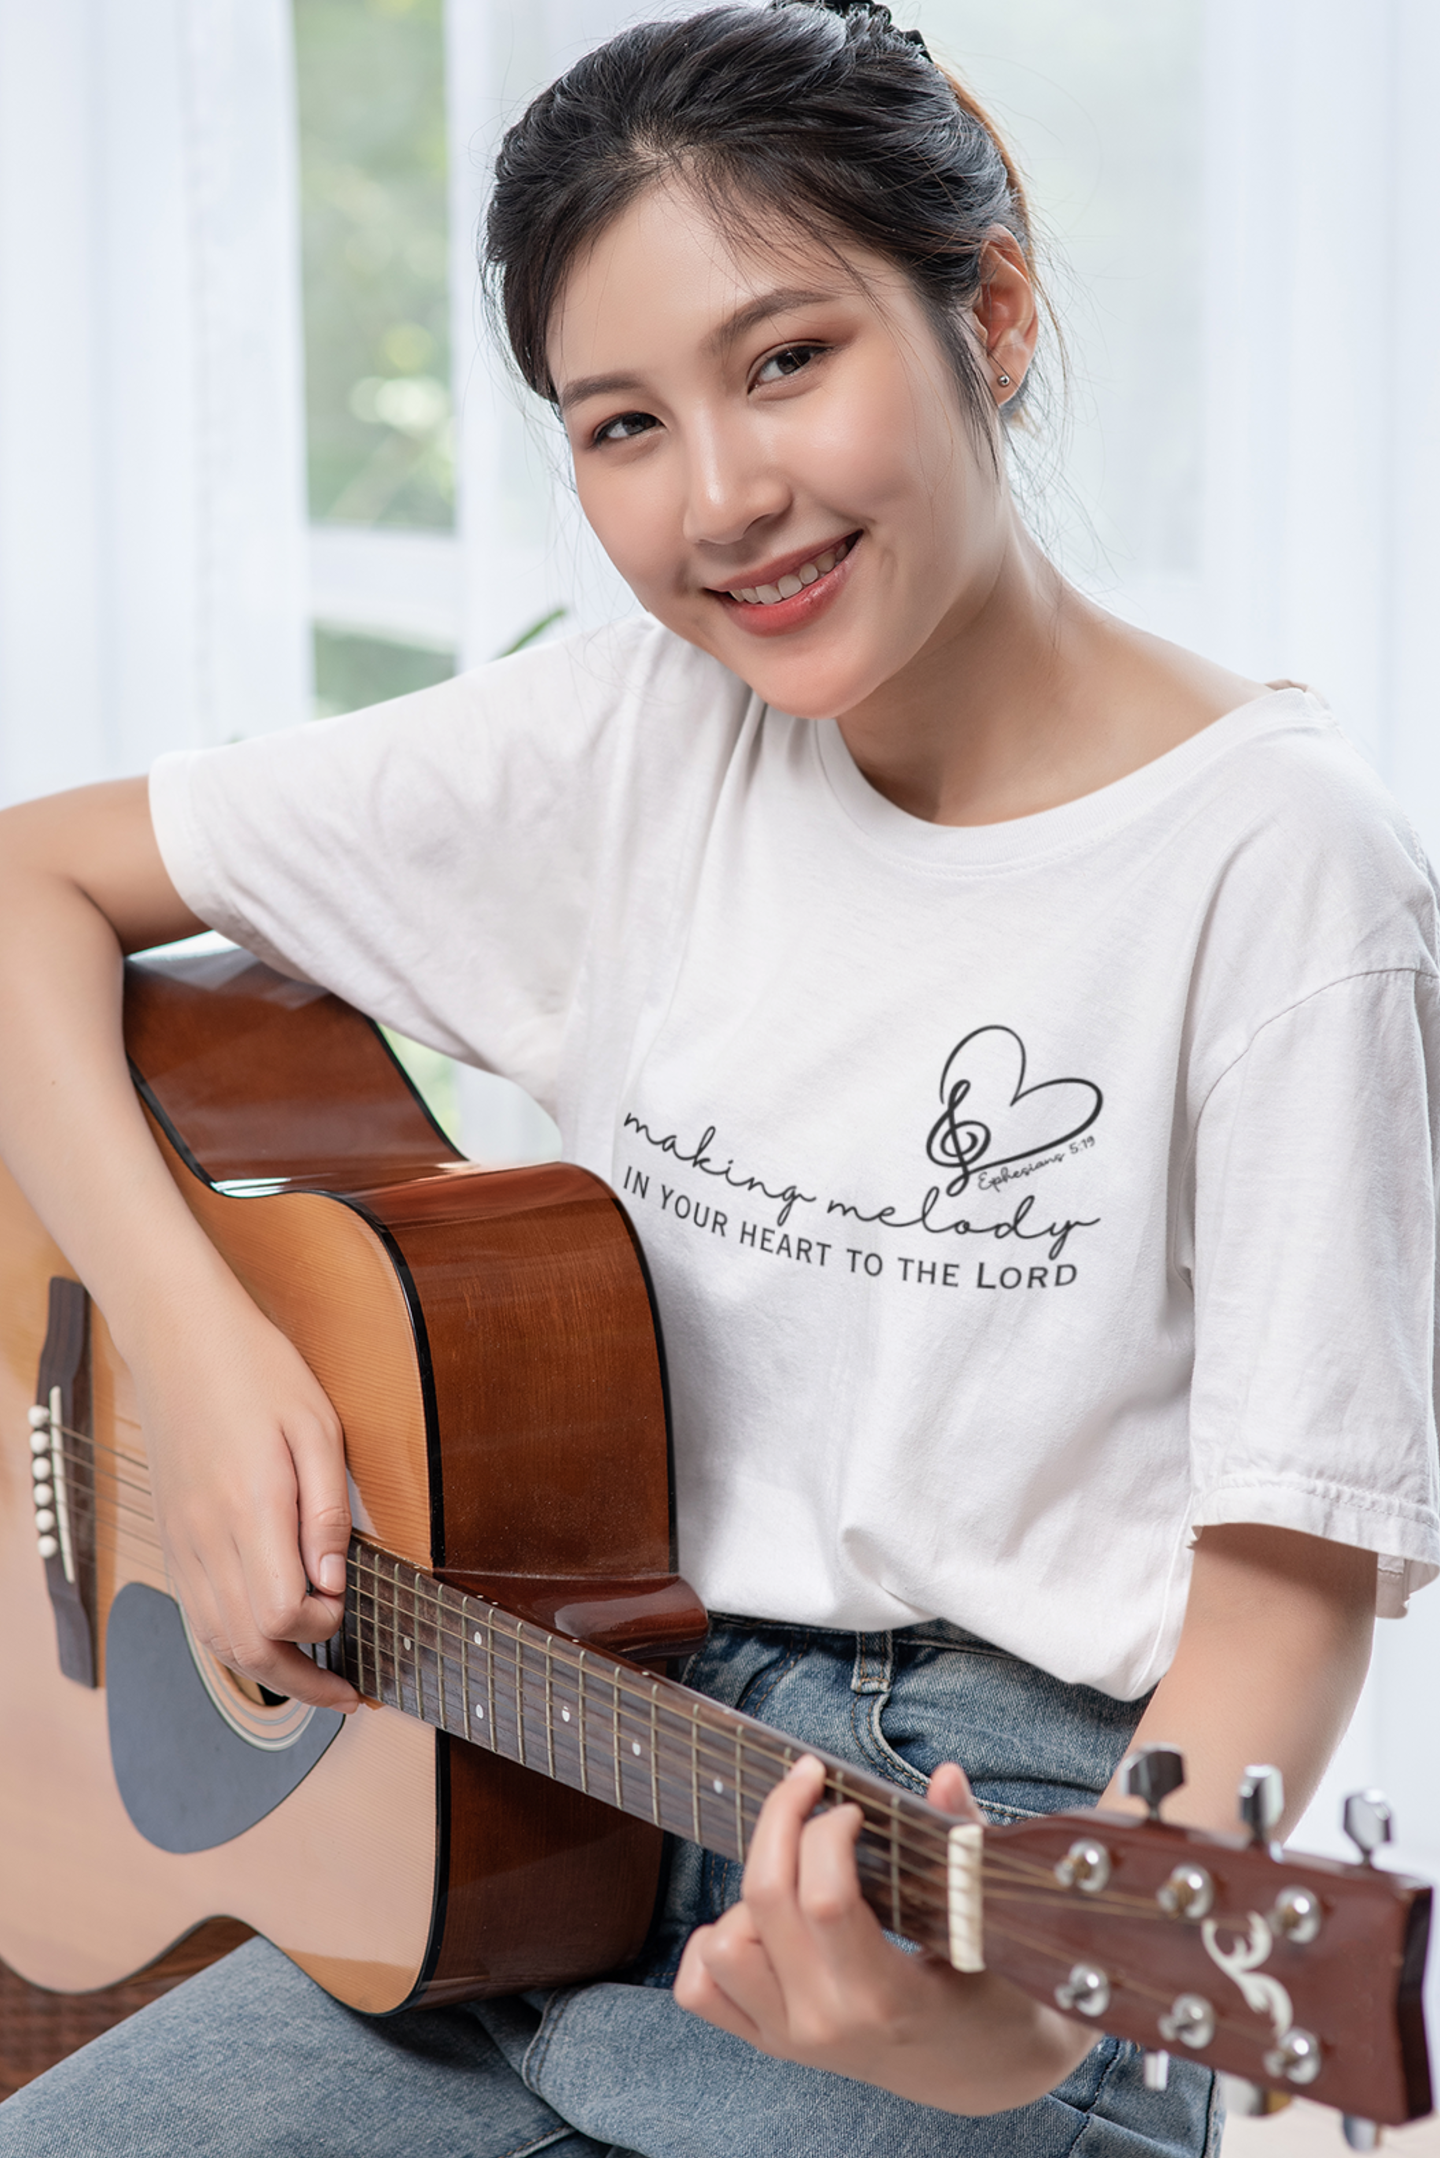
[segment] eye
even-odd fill
[[[597,428],[592,438],[595,444],[624,441],[634,439],[654,429],[658,423],[653,416],[642,412],[629,412],[617,416]]]
[[[754,378],[757,384],[782,380],[797,374],[828,348],[811,342],[786,346],[771,354],[761,364]]]

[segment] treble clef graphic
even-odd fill
[[[1259,1914],[1248,1913],[1249,1939],[1227,1949],[1221,1947],[1216,1920],[1204,1919],[1201,1929],[1204,1946],[1211,1959],[1239,1988],[1248,2006],[1256,2013],[1270,2016],[1277,2045],[1293,2025],[1293,2007],[1287,1990],[1276,1978],[1258,1972],[1272,1951],[1273,1939],[1270,1927]]]

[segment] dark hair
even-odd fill
[[[752,220],[770,204],[829,242],[846,236],[905,272],[952,362],[971,416],[993,421],[993,396],[958,319],[983,285],[983,244],[997,225],[1010,232],[1031,264],[1032,240],[1023,186],[994,129],[970,94],[932,61],[917,34],[896,29],[887,8],[867,0],[772,0],[768,7],[727,5],[680,20],[634,26],[587,55],[533,102],[501,142],[482,255],[488,293],[525,382],[553,402],[556,395],[544,348],[554,308],[574,259],[651,183],[677,171],[709,199]]]

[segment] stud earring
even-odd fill
[[[1011,379],[1007,373],[1001,373],[998,377],[998,385],[1002,388],[1010,387]]]

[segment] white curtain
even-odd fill
[[[288,6],[276,0],[0,0],[0,801],[143,768],[164,747],[223,740],[306,717],[309,700],[295,134]]]

